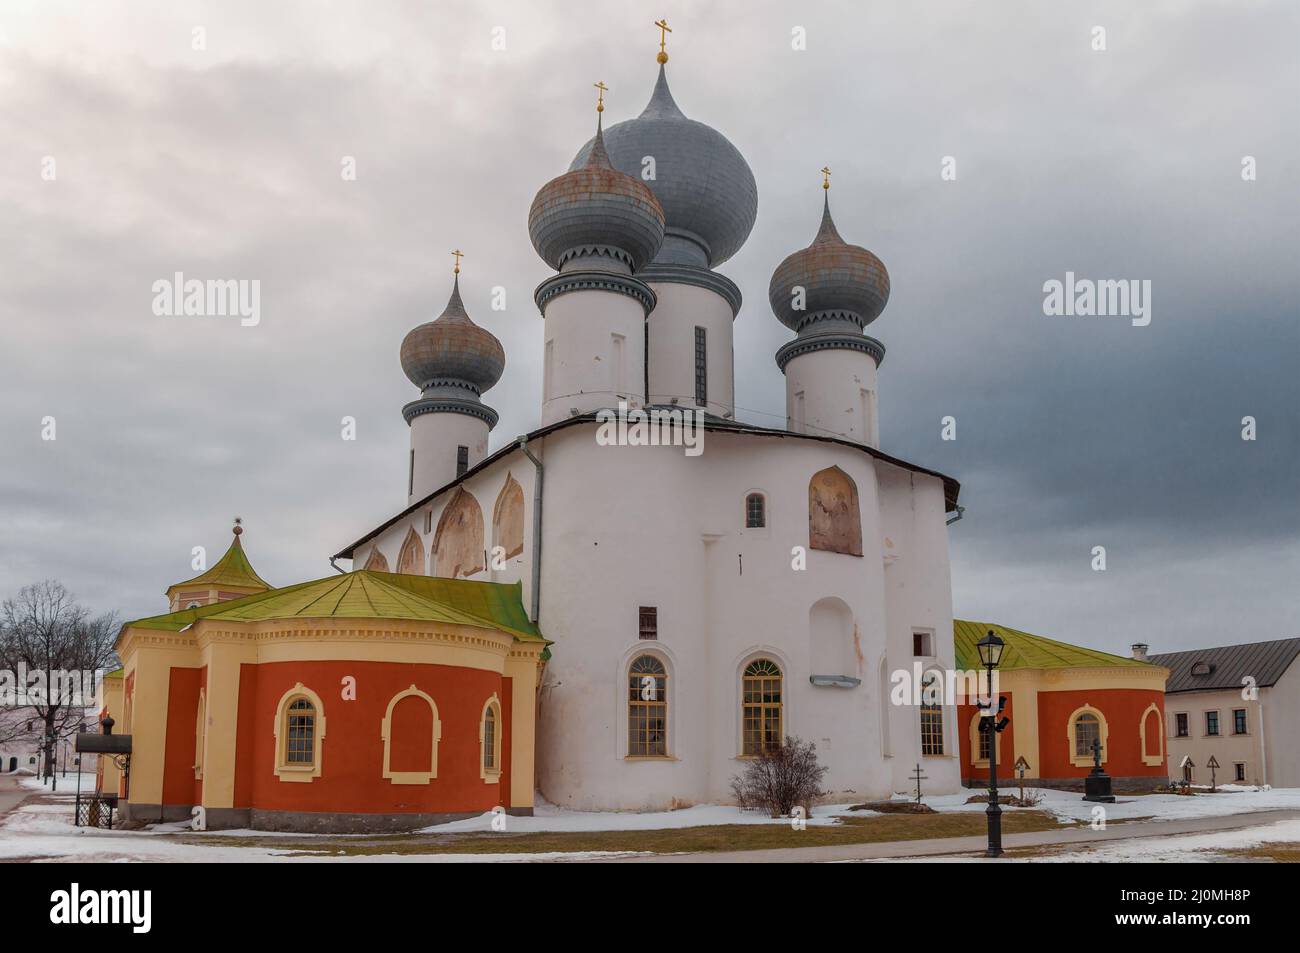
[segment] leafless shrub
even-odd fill
[[[745,767],[742,773],[732,778],[731,789],[737,802],[743,809],[760,809],[768,811],[772,817],[790,816],[797,805],[807,810],[813,800],[822,794],[821,783],[827,769],[818,763],[815,744],[792,737],[787,737],[783,746],[765,750]]]

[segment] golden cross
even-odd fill
[[[667,23],[666,18],[655,21],[655,25],[659,28],[661,32],[660,50],[657,57],[657,62],[664,65],[668,60],[668,56],[665,51],[666,33],[673,32]]]
[[[824,176],[823,187],[825,190],[829,190],[829,181],[830,171],[829,167],[824,167],[820,170]]]
[[[603,92],[607,91],[608,87],[601,81],[600,81],[592,85],[599,90],[598,97],[597,112],[603,112]]]
[[[458,275],[460,271],[459,264],[460,258],[463,257],[463,253],[458,249],[452,252],[452,253],[456,260],[454,270],[454,274]]]

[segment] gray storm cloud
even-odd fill
[[[820,166],[831,165],[836,221],[845,239],[871,248],[890,269],[893,296],[872,331],[889,349],[880,374],[882,449],[959,478],[967,514],[951,530],[956,613],[1112,650],[1147,641],[1153,651],[1296,634],[1300,561],[1300,285],[1298,8],[1282,1],[1244,4],[666,3],[650,11],[617,5],[502,3],[471,9],[399,3],[316,4],[45,4],[0,12],[0,327],[0,447],[1,592],[56,576],[92,605],[131,617],[163,610],[162,589],[189,574],[190,548],[225,549],[230,517],[245,518],[247,550],[262,576],[279,585],[328,574],[327,555],[404,506],[406,435],[399,408],[414,395],[396,360],[404,333],[439,312],[449,290],[452,248],[466,250],[461,286],[469,313],[504,343],[508,370],[490,398],[501,414],[493,448],[538,423],[541,329],[531,291],[547,272],[529,245],[524,219],[535,189],[565,168],[592,131],[592,82],[607,82],[607,123],[639,113],[655,80],[656,16],[669,17],[672,89],[683,111],[720,129],[745,153],[759,184],[759,220],[745,248],[722,268],[746,294],[736,331],[736,398],[742,420],[780,427],[785,399],[773,353],[788,337],[763,300],[772,268],[813,236],[820,216]],[[1152,281],[1152,323],[1137,329],[1126,319],[1043,315],[1043,283],[1066,275]],[[260,321],[155,316],[151,286],[173,276],[260,281]],[[1090,550],[1106,546],[1108,570],[1092,572]],[[356,417],[358,440],[340,440],[342,417]],[[1258,440],[1239,439],[1245,415],[1258,419]],[[1258,180],[1241,180],[1242,157],[1256,157]],[[957,440],[940,440],[942,417],[956,417]],[[1107,51],[1091,49],[1093,26],[1107,28]],[[57,441],[40,440],[44,417],[57,419]],[[506,288],[506,310],[491,310],[493,287]],[[943,157],[954,157],[956,180],[940,179]],[[356,158],[356,181],[339,175],[346,156]],[[807,50],[790,48],[794,28],[806,30]]]

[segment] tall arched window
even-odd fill
[[[322,774],[322,743],[325,733],[325,721],[320,696],[298,683],[282,696],[277,709],[275,730],[276,742],[276,775],[283,781],[309,781]]]
[[[930,671],[922,681],[922,695],[920,709],[921,752],[923,756],[940,756],[944,754],[943,698],[941,681],[936,673]]]
[[[762,493],[754,492],[746,496],[745,504],[746,528],[764,528],[766,524],[766,511],[765,498]]]
[[[398,558],[397,573],[423,575],[424,573],[425,561],[422,541],[418,533],[411,526],[402,547]]]
[[[641,655],[634,660],[629,668],[628,685],[628,757],[667,757],[667,673],[662,661],[653,655]]]
[[[1097,717],[1093,714],[1086,712],[1078,715],[1075,721],[1075,756],[1080,758],[1084,757],[1093,758],[1093,742],[1100,742],[1100,723]]]
[[[480,728],[480,775],[486,783],[493,783],[499,781],[502,770],[502,751],[503,723],[500,703],[495,693],[487,702],[483,710]]]
[[[756,756],[765,751],[772,751],[781,746],[783,737],[782,671],[772,659],[760,658],[754,660],[745,668],[742,679],[742,756]]]

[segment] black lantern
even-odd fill
[[[993,672],[1000,662],[1005,643],[993,630],[989,630],[985,638],[977,643],[981,663],[987,671],[988,683],[988,704],[977,701],[977,705],[985,711],[980,730],[989,734],[989,783],[988,806],[986,810],[988,835],[985,856],[993,858],[1002,856],[1001,835],[1001,812],[997,783],[997,737],[1007,725],[1008,719],[1004,717],[997,720],[1006,701],[1000,697],[995,707],[993,692]]]
[[[990,629],[985,638],[978,642],[977,646],[982,666],[990,670],[996,668],[999,664],[1005,645],[1004,641]]]

